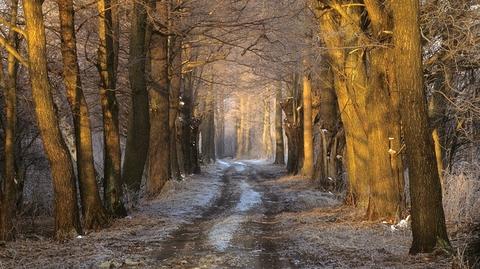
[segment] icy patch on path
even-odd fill
[[[246,170],[247,166],[247,165],[241,162],[237,161],[233,163],[233,165],[236,171],[239,172],[244,172]]]
[[[232,239],[234,234],[239,228],[245,217],[238,215],[233,215],[215,224],[210,231],[208,235],[208,239],[211,245],[215,247],[218,251],[225,251],[229,246],[229,244]]]
[[[231,241],[236,231],[240,228],[241,224],[245,221],[245,216],[239,214],[247,211],[251,209],[256,205],[261,204],[261,194],[252,189],[252,188],[246,181],[242,180],[239,184],[241,192],[239,201],[234,209],[237,214],[232,215],[223,220],[216,223],[211,229],[208,234],[208,239],[211,245],[215,247],[218,251],[224,251],[228,248]]]
[[[240,185],[241,193],[240,200],[237,204],[235,208],[236,211],[244,212],[249,210],[250,209],[254,206],[261,203],[261,194],[253,190],[250,185],[246,182],[245,181],[241,181]]]

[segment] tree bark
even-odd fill
[[[43,142],[43,146],[50,164],[54,189],[55,221],[55,238],[61,240],[72,237],[81,232],[79,221],[74,170],[68,149],[62,137],[57,118],[55,114],[52,93],[48,79],[46,53],[46,40],[42,9],[42,0],[23,0],[23,8],[26,24],[27,41],[29,58],[29,67],[30,81],[37,120]]]
[[[84,228],[88,230],[104,227],[108,222],[105,210],[101,201],[95,175],[91,130],[88,109],[82,88],[78,64],[75,31],[73,0],[58,0],[60,18],[62,55],[64,68],[63,73],[67,95],[73,118],[75,133],[76,156],[77,170],[80,189]]]
[[[428,116],[423,85],[422,53],[420,36],[419,13],[419,0],[407,0],[405,1],[392,1],[392,6],[394,21],[394,46],[397,89],[403,102],[400,108],[403,126],[409,172],[411,201],[412,230],[413,240],[410,253],[414,254],[424,252],[430,252],[437,248],[446,249],[451,249],[447,234],[442,203],[442,193],[439,176],[435,161],[434,148],[428,121]]]
[[[150,50],[150,72],[149,76],[150,86],[149,92],[150,100],[150,122],[151,126],[150,131],[149,160],[149,173],[147,181],[147,196],[154,197],[158,195],[166,182],[170,177],[170,149],[169,102],[168,54],[168,36],[164,28],[161,32],[155,29],[152,33],[149,50]],[[161,19],[168,22],[168,1],[157,1],[154,8]]]
[[[144,172],[148,154],[150,125],[149,116],[149,102],[146,77],[146,69],[147,47],[146,40],[147,16],[146,11],[147,1],[143,1],[139,2],[135,1],[130,34],[129,71],[129,79],[132,92],[132,106],[129,117],[125,155],[123,166],[123,180],[136,201],[141,185],[142,177]]]
[[[121,155],[119,131],[118,108],[118,103],[115,96],[116,88],[116,60],[114,42],[113,20],[111,0],[101,0],[97,3],[99,14],[99,29],[98,68],[101,80],[100,95],[103,118],[104,158],[104,187],[105,203],[107,211],[114,216],[121,217],[126,216],[126,210],[121,199],[123,193],[121,179]]]

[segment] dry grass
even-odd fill
[[[459,168],[460,172],[447,174],[444,177],[445,181],[443,186],[444,190],[444,195],[443,200],[446,219],[448,223],[459,229],[469,228],[475,224],[480,223],[480,215],[479,211],[480,205],[480,166],[469,165],[465,165],[463,170]]]

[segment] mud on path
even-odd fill
[[[275,215],[283,211],[282,203],[278,202],[278,197],[262,183],[267,180],[271,179],[272,175],[267,175],[257,171],[259,166],[253,163],[238,161],[223,164],[227,167],[223,170],[221,194],[209,209],[204,212],[201,217],[182,227],[169,237],[152,256],[158,261],[162,268],[292,268],[297,266],[283,256],[280,250],[285,244],[279,234]],[[281,176],[281,172],[275,176]]]

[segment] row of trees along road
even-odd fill
[[[48,160],[54,195],[55,239],[64,240],[86,231],[106,228],[114,218],[126,216],[129,206],[136,203],[144,193],[147,198],[156,198],[167,180],[181,178],[183,174],[200,173],[200,162],[214,162],[217,157],[248,157],[254,148],[255,116],[251,116],[255,103],[260,107],[261,157],[271,158],[277,164],[285,165],[290,173],[314,177],[325,190],[340,190],[344,171],[348,182],[345,203],[364,211],[367,219],[397,222],[409,209],[412,217],[413,242],[410,253],[430,252],[437,248],[450,248],[442,205],[441,177],[447,158],[451,163],[458,143],[442,141],[448,120],[431,129],[427,103],[424,76],[422,61],[421,12],[418,0],[394,1],[361,0],[255,1],[185,1],[179,0],[143,1],[97,0],[93,4],[87,1],[60,0],[55,2],[36,0],[10,0],[9,5],[0,7],[0,44],[3,49],[0,81],[3,97],[3,160],[0,217],[0,240],[14,240],[19,178],[22,166],[15,144],[21,133],[16,130],[18,94],[28,89],[27,98],[31,98],[41,145]],[[427,69],[439,61],[450,70],[442,81],[454,84],[451,53],[434,51],[430,43],[428,56],[441,55],[427,63]],[[103,157],[101,186],[97,185],[98,170],[94,155],[99,151]],[[98,128],[103,133],[101,148],[95,148],[93,137]],[[65,134],[61,114],[70,119],[73,133]],[[407,181],[404,172],[408,168],[410,207],[404,190]],[[69,110],[61,106],[62,95],[68,100]],[[430,35],[437,35],[434,25],[428,24]],[[473,62],[460,68],[476,70]],[[254,100],[254,94],[260,94],[265,101]],[[425,4],[433,14],[432,0]],[[449,146],[451,150],[448,154],[441,151]],[[59,12],[48,12],[53,6]]]

